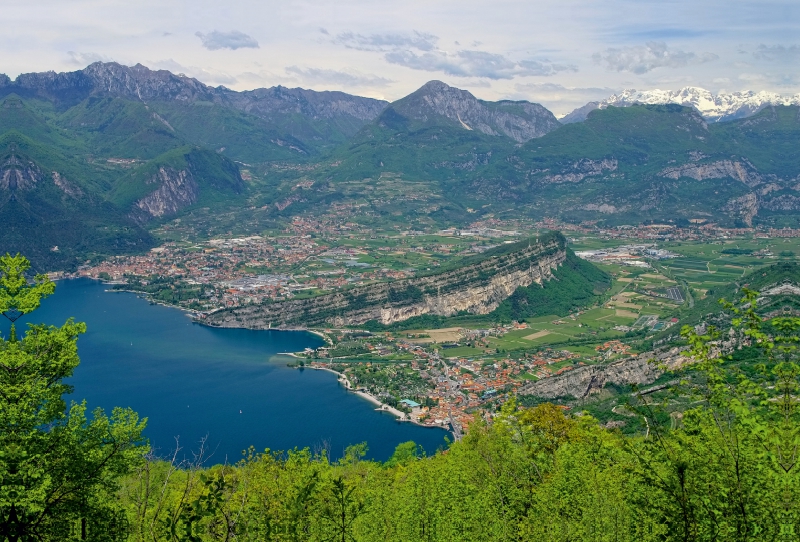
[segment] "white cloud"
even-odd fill
[[[514,85],[515,91],[510,97],[514,99],[522,99],[534,102],[540,103],[552,111],[557,116],[562,116],[592,101],[598,101],[616,93],[619,89],[604,87],[570,87],[555,83],[547,82],[535,83],[518,83]]]
[[[378,52],[384,53],[384,59],[391,64],[404,66],[414,70],[433,72],[439,72],[458,77],[476,77],[496,80],[513,78],[523,76],[548,76],[563,71],[578,71],[574,65],[556,64],[544,59],[513,60],[501,54],[478,50],[457,50],[452,52],[441,49],[438,45],[439,37],[433,34],[416,31],[409,33],[389,33],[364,35],[346,31],[337,35],[334,42],[347,48],[361,51]],[[472,41],[473,48],[480,45],[480,41]],[[455,46],[459,46],[460,42],[454,41]]]
[[[772,88],[781,93],[793,93],[800,82],[800,76],[793,70],[786,72],[763,71],[757,72],[743,72],[738,75],[738,80],[745,82],[750,89]]]
[[[198,31],[194,34],[201,39],[202,46],[209,50],[230,49],[235,50],[241,48],[259,48],[258,42],[250,36],[239,31],[234,30],[229,32],[221,32],[216,30],[206,34],[202,33]]]
[[[339,33],[333,42],[343,45],[348,48],[365,51],[378,51],[382,52],[404,48],[411,48],[423,51],[431,51],[435,49],[439,38],[432,34],[415,31],[408,34],[396,33],[376,34],[364,35],[351,32]]]
[[[800,46],[796,45],[787,46],[783,45],[775,45],[769,46],[761,44],[752,54],[755,59],[762,60],[784,62],[794,62],[800,59]]]
[[[183,65],[172,59],[166,59],[148,63],[151,68],[167,70],[173,73],[177,74],[181,73],[197,79],[206,84],[213,85],[224,85],[229,86],[234,85],[238,82],[237,78],[227,73],[211,68],[205,68]]]
[[[566,71],[577,72],[578,70],[577,66],[564,64],[552,63],[546,60],[542,61],[538,60],[523,60],[518,63],[522,69],[520,75],[540,75],[549,76],[557,73]]]
[[[343,71],[327,69],[311,68],[302,68],[295,66],[291,66],[284,69],[287,74],[297,76],[303,81],[314,84],[318,83],[336,86],[351,87],[365,86],[376,87],[384,87],[394,82],[393,80],[373,75],[364,74],[354,71]]]
[[[433,78],[476,91],[483,99],[494,100],[517,95],[528,99],[514,85],[550,81],[568,88],[602,87],[676,90],[689,84],[714,90],[723,85],[728,91],[761,90],[792,94],[800,92],[800,85],[789,87],[799,59],[794,56],[800,46],[800,3],[796,0],[669,0],[669,10],[660,2],[565,0],[494,0],[489,8],[478,0],[408,0],[404,2],[372,2],[361,0],[266,2],[259,0],[238,0],[225,4],[202,1],[191,9],[177,0],[138,0],[134,2],[99,2],[95,0],[45,1],[47,9],[35,9],[30,2],[5,2],[4,31],[0,38],[4,72],[13,77],[27,72],[72,71],[95,60],[114,60],[129,65],[168,57],[183,66],[180,71],[239,90],[276,84],[303,85],[320,90],[346,87],[319,73],[287,74],[285,67],[316,68],[394,81],[386,86],[353,85],[345,89],[355,94],[380,93],[391,99],[401,98]],[[561,95],[569,102],[581,93],[552,89],[552,96]],[[666,42],[666,54],[658,54],[647,42]],[[738,79],[740,73],[767,75],[762,81]],[[224,39],[232,28],[245,36],[237,42]],[[387,62],[388,53],[415,69]],[[221,48],[209,51],[195,34],[199,30],[209,46]],[[712,63],[704,51],[716,52],[720,58]],[[602,64],[591,61],[596,52]],[[359,79],[351,77],[344,84],[354,83]],[[492,85],[483,90],[476,83]]]
[[[718,59],[717,55],[710,53],[697,54],[676,49],[670,49],[666,43],[651,41],[642,46],[635,46],[619,48],[610,48],[601,53],[595,53],[592,58],[598,64],[604,65],[608,70],[620,72],[624,71],[639,74],[643,74],[662,67],[678,68],[687,66],[689,64],[709,62]]]
[[[763,83],[767,80],[764,74],[758,73],[741,73],[737,78],[741,80],[750,83]]]
[[[82,52],[68,51],[67,53],[70,63],[81,66],[87,66],[95,62],[112,62],[113,59],[104,55],[92,52]]]
[[[529,93],[533,96],[545,96],[552,99],[559,99],[567,96],[572,97],[579,96],[588,100],[595,99],[604,99],[618,90],[607,87],[568,87],[556,83],[544,82],[542,83],[519,83],[514,86],[517,91]]]
[[[472,89],[479,88],[483,89],[492,88],[492,83],[485,79],[469,79],[465,80],[459,80],[459,86],[468,89]]]
[[[465,50],[449,53],[445,51],[437,50],[419,54],[410,50],[397,50],[385,54],[385,59],[390,63],[404,66],[412,69],[433,72],[439,72],[458,77],[483,77],[494,80],[507,79],[523,76],[544,76],[553,75],[561,71],[577,71],[576,67],[551,63],[547,61],[531,60],[514,61],[502,55],[483,51]]]

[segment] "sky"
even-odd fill
[[[592,100],[602,99],[624,89],[676,89],[696,85],[716,93],[748,90],[800,94],[800,3],[796,0],[490,0],[225,0],[124,0],[30,0],[26,2],[3,2],[3,31],[0,35],[0,70],[13,78],[20,73],[46,71],[76,71],[95,61],[114,61],[127,65],[140,64],[192,76],[210,85],[242,90],[279,85],[345,92],[393,101],[403,97],[434,78],[488,100],[521,99],[541,103],[560,116]]]

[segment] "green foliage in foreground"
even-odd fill
[[[702,336],[685,327],[695,378],[677,389],[691,407],[672,418],[641,394],[629,408],[645,421],[646,434],[630,437],[603,427],[589,415],[566,417],[561,409],[548,403],[526,410],[510,399],[490,423],[477,417],[464,438],[445,452],[426,458],[414,443],[402,443],[387,463],[364,461],[365,444],[352,446],[335,462],[326,451],[248,452],[239,464],[204,467],[202,450],[192,463],[153,458],[140,440],[142,424],[131,411],[116,411],[110,420],[97,410],[89,421],[83,404],[66,409],[61,395],[70,390],[62,383],[78,363],[74,341],[85,327],[70,321],[61,328],[32,326],[21,341],[13,333],[0,346],[0,541],[55,540],[208,541],[523,541],[732,541],[795,540],[800,528],[800,473],[795,452],[800,446],[800,359],[800,318],[781,317],[762,322],[755,292],[746,290],[740,303],[723,305],[732,316],[733,334],[749,352],[747,372],[726,357],[714,357],[723,336],[712,327]],[[34,309],[30,295],[19,282],[28,265],[22,258],[0,259],[2,307],[8,317]],[[34,285],[42,296],[53,291],[42,276]]]
[[[642,395],[630,409],[646,420],[647,434],[631,437],[603,428],[591,416],[566,417],[559,408],[548,404],[521,410],[510,400],[490,425],[477,418],[462,441],[453,444],[447,452],[424,458],[413,444],[404,443],[386,464],[360,460],[364,448],[352,447],[340,461],[332,462],[327,454],[298,450],[282,453],[250,454],[236,466],[201,467],[153,460],[146,462],[136,476],[127,478],[120,497],[130,512],[134,540],[295,540],[378,541],[390,540],[693,541],[794,540],[783,535],[796,531],[800,506],[800,479],[793,454],[800,442],[796,394],[800,377],[797,355],[800,318],[778,318],[764,325],[755,310],[755,293],[747,292],[742,306],[728,305],[740,338],[760,350],[748,377],[728,368],[728,360],[710,355],[720,335],[713,330],[703,337],[685,329],[700,385],[682,390],[693,406],[673,421]]]
[[[237,465],[201,469],[195,464],[179,470],[173,462],[148,461],[136,476],[128,479],[121,495],[137,528],[133,540],[388,540],[697,541],[794,540],[780,537],[797,529],[800,483],[793,453],[799,444],[797,392],[800,369],[797,362],[800,318],[777,318],[763,326],[755,310],[755,293],[747,292],[741,309],[729,304],[740,339],[761,351],[749,378],[727,368],[728,360],[710,355],[720,335],[713,330],[703,337],[684,329],[701,385],[681,391],[692,399],[692,406],[673,422],[642,396],[630,409],[646,420],[647,434],[630,438],[602,427],[590,416],[568,418],[555,405],[545,404],[532,409],[518,409],[515,401],[508,401],[491,425],[477,418],[462,441],[453,444],[447,452],[424,458],[412,443],[402,443],[387,464],[359,460],[364,449],[354,446],[335,464],[324,452],[313,456],[308,450],[249,455]]]
[[[88,419],[85,402],[66,405],[63,396],[72,390],[63,380],[71,376],[79,361],[76,342],[79,335],[85,332],[85,325],[68,320],[62,327],[31,325],[21,340],[12,324],[9,337],[0,339],[0,540],[12,542],[39,540],[77,540],[91,531],[91,540],[120,540],[127,531],[125,508],[115,495],[121,478],[140,462],[145,448],[141,435],[144,425],[131,410],[115,409],[110,418],[98,409]],[[29,268],[27,259],[7,255],[0,258],[0,312],[12,321],[38,307],[40,298],[52,294],[54,287],[45,276],[37,276],[32,286],[28,285],[24,275]]]

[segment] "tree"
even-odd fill
[[[797,451],[800,447],[800,405],[797,399],[800,377],[800,317],[768,317],[759,313],[757,292],[743,289],[743,297],[736,303],[721,302],[731,316],[732,331],[724,335],[711,325],[703,335],[686,326],[682,332],[690,344],[691,370],[696,376],[683,392],[691,401],[691,407],[683,412],[681,427],[671,432],[660,422],[657,409],[645,403],[644,414],[648,419],[651,437],[631,444],[631,449],[638,461],[640,483],[649,490],[642,494],[647,499],[638,503],[667,527],[667,540],[693,541],[698,540],[781,540],[797,531],[797,504],[800,493],[800,468],[797,461]],[[752,350],[746,365],[737,365],[731,353]]]
[[[362,514],[365,505],[354,496],[355,486],[348,487],[343,476],[337,476],[331,480],[328,498],[324,501],[321,518],[325,526],[326,536],[323,540],[333,542],[355,542],[353,523]]]
[[[41,299],[54,293],[55,285],[43,275],[36,275],[30,285],[25,275],[31,265],[23,256],[0,256],[0,312],[12,322],[8,338],[0,338],[0,541],[16,542],[60,540],[121,540],[127,536],[125,517],[116,499],[117,480],[141,460],[148,447],[142,433],[146,422],[130,409],[115,408],[109,418],[100,408],[87,417],[85,403],[71,403],[68,409],[63,396],[72,392],[72,387],[64,383],[78,365],[77,339],[86,329],[85,324],[69,320],[62,326],[30,325],[22,338],[18,338],[14,322],[39,307]]]

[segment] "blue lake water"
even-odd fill
[[[396,421],[390,414],[375,411],[373,404],[344,390],[333,373],[309,369],[301,370],[286,367],[286,361],[269,360],[276,354],[322,345],[322,339],[310,333],[270,330],[216,329],[195,324],[180,310],[150,304],[134,294],[106,292],[107,287],[92,280],[59,281],[54,295],[44,301],[41,308],[17,322],[21,332],[25,322],[61,325],[70,316],[87,324],[88,331],[78,340],[81,363],[69,381],[74,387],[73,400],[87,399],[89,409],[99,406],[109,412],[113,406],[131,407],[148,420],[146,433],[158,455],[166,456],[174,447],[177,436],[187,458],[206,435],[208,448],[214,452],[211,463],[234,462],[241,458],[241,451],[252,444],[258,451],[327,446],[333,457],[340,457],[345,446],[367,441],[369,457],[385,461],[399,443],[413,439],[430,454],[445,443],[446,431]]]

